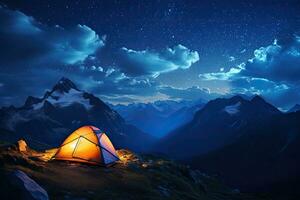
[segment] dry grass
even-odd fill
[[[124,200],[129,199],[136,199],[140,200],[147,199],[179,199],[201,199],[205,200],[216,199],[248,199],[248,196],[241,194],[233,194],[229,188],[225,187],[212,178],[199,176],[200,181],[197,183],[190,175],[190,170],[185,166],[177,164],[171,161],[151,156],[139,156],[127,150],[117,150],[120,161],[111,167],[107,168],[77,163],[58,161],[48,161],[57,150],[54,149],[43,152],[37,152],[27,147],[27,151],[20,152],[17,147],[0,151],[0,158],[1,174],[18,169],[22,170],[31,177],[45,189],[46,189],[51,199],[72,199],[76,198],[93,199],[120,199]],[[2,179],[0,186],[5,184],[5,179]]]

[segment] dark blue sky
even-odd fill
[[[0,16],[0,42],[1,46],[0,67],[0,80],[1,106],[13,103],[21,103],[27,95],[40,95],[63,75],[69,77],[81,87],[100,96],[106,101],[115,102],[150,101],[158,99],[209,99],[217,96],[236,93],[253,94],[260,94],[279,107],[286,108],[300,101],[299,87],[300,67],[299,27],[300,23],[300,1],[141,1],[29,1],[1,1]]]

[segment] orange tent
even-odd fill
[[[119,159],[117,155],[114,147],[109,139],[106,134],[102,132],[97,128],[93,126],[83,126],[75,131],[67,137],[60,147],[52,159],[57,160],[62,160],[82,162],[87,163],[99,165],[108,165],[113,163]]]

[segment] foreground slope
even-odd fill
[[[233,143],[206,155],[196,156],[188,161],[191,165],[211,173],[219,173],[227,183],[237,186],[245,190],[266,191],[272,191],[279,196],[283,193],[287,194],[291,193],[290,197],[300,197],[299,186],[300,188],[300,159],[299,155],[300,149],[300,112],[296,112],[281,115],[265,121],[259,126],[254,126],[248,129],[243,130],[243,135]]]
[[[176,199],[181,200],[186,199],[193,200],[247,200],[262,199],[255,197],[240,193],[225,186],[216,180],[198,171],[191,170],[186,166],[178,164],[166,159],[148,155],[137,155],[125,150],[119,150],[118,153],[121,159],[117,164],[109,168],[85,165],[77,163],[59,162],[46,162],[39,158],[43,153],[28,149],[21,153],[15,145],[9,147],[1,148],[0,155],[0,189],[1,197],[5,199],[19,199],[21,192],[12,182],[11,176],[16,170],[20,170],[26,174],[43,188],[47,192],[50,199],[120,199],[124,200],[159,199]]]
[[[81,90],[70,80],[66,78],[62,78],[58,82],[51,90],[46,92],[42,98],[38,98],[29,96],[23,106],[18,108],[11,106],[0,109],[0,128],[11,133],[7,134],[0,134],[0,138],[12,141],[22,137],[27,139],[30,144],[42,148],[59,145],[65,137],[78,128],[84,125],[93,125],[106,132],[114,144],[118,147],[126,147],[138,151],[144,151],[153,140],[151,136],[141,131],[132,125],[128,125],[118,113],[110,108],[102,101],[94,95]]]
[[[250,100],[246,100],[238,96],[227,99],[218,99],[211,101],[201,110],[197,112],[192,122],[181,128],[168,137],[165,142],[166,146],[164,152],[189,164],[193,167],[211,174],[217,174],[228,184],[238,188],[244,191],[250,191],[269,192],[279,199],[299,199],[300,195],[299,189],[300,187],[300,161],[299,157],[300,149],[300,112],[282,113],[270,104],[264,101],[261,97],[257,96]]]

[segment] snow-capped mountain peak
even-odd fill
[[[238,114],[236,113],[240,112],[239,108],[241,104],[241,102],[238,102],[232,105],[226,106],[224,109],[224,111],[231,115]]]
[[[75,84],[70,80],[68,78],[62,77],[54,86],[51,91],[47,91],[43,97],[42,98],[38,98],[30,96],[27,99],[23,107],[24,108],[29,109],[33,108],[33,110],[42,109],[46,101],[56,107],[64,107],[69,106],[75,103],[78,103],[83,105],[86,109],[90,109],[93,105],[90,104],[90,100],[86,96],[84,91],[79,90]]]
[[[51,93],[56,92],[61,92],[59,93],[67,92],[67,93],[72,89],[78,91],[80,91],[74,83],[70,80],[68,78],[62,77],[58,82],[53,88],[51,92]]]
[[[70,88],[67,93],[61,93],[61,92],[56,90],[51,93],[49,93],[51,94],[42,100],[42,101],[38,103],[33,105],[33,108],[36,109],[42,108],[45,102],[51,103],[52,105],[60,107],[64,107],[69,106],[75,103],[77,103],[81,104],[87,109],[88,109],[92,108],[92,104],[91,106],[89,99],[84,97],[84,92],[71,88]]]
[[[14,134],[8,137],[12,140],[21,136],[23,138],[27,137],[48,144],[57,145],[71,132],[79,127],[87,124],[94,125],[109,133],[111,138],[116,146],[127,146],[134,149],[144,149],[146,143],[151,142],[153,138],[137,129],[136,127],[126,124],[123,118],[115,111],[109,108],[102,100],[90,93],[78,89],[73,82],[66,78],[61,78],[51,91],[47,91],[42,98],[28,97],[23,107],[12,107],[0,109],[0,128],[6,130],[13,132]]]

